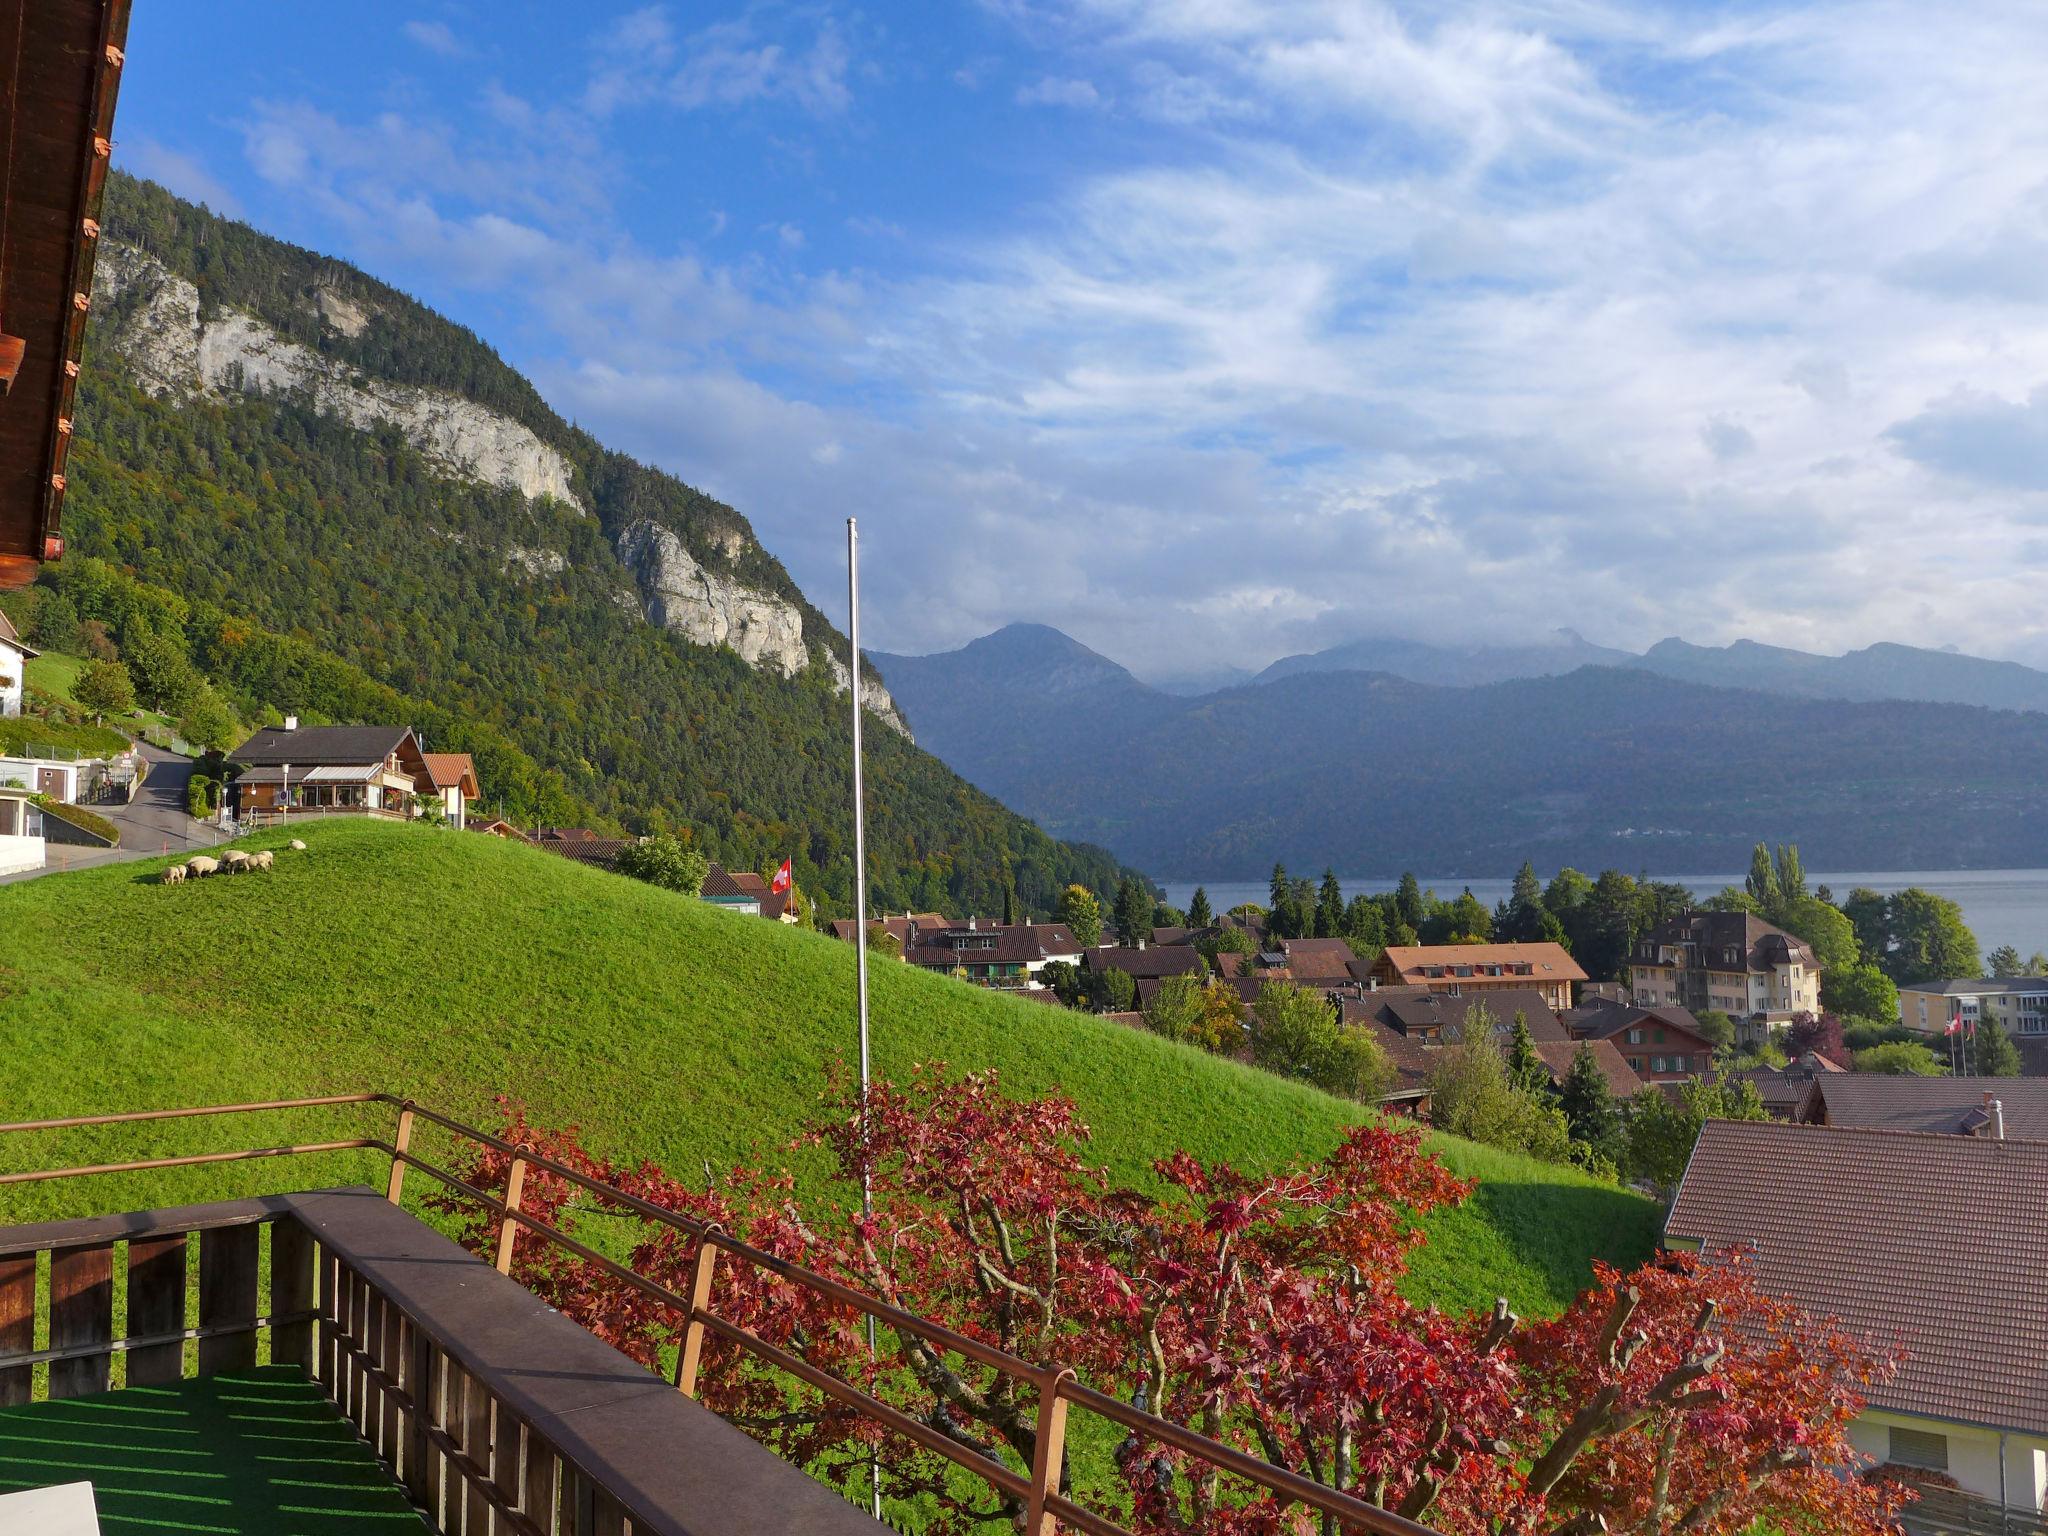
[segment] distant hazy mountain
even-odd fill
[[[1367,639],[1275,662],[1256,678],[1261,683],[1310,672],[1377,671],[1419,682],[1451,686],[1476,686],[1515,679],[1562,675],[1586,665],[1633,667],[1689,681],[1805,697],[1869,700],[1891,699],[1979,705],[1990,708],[2048,711],[2048,672],[1953,652],[1882,643],[1837,657],[1740,640],[1723,647],[1705,647],[1670,637],[1641,654],[1594,645],[1569,629],[1557,631],[1549,642],[1522,646],[1451,648],[1398,639]]]
[[[2048,711],[2048,673],[2011,663],[1883,642],[1836,658],[1742,640],[1721,648],[1701,647],[1673,638],[1659,642],[1634,664],[1663,675],[1701,682],[1803,696],[1866,700],[1891,699],[1970,704],[1999,709]]]
[[[1451,648],[1395,638],[1372,638],[1351,642],[1320,652],[1283,658],[1259,673],[1256,680],[1262,683],[1310,672],[1382,672],[1414,681],[1449,686],[1476,686],[1510,679],[1562,675],[1587,665],[1628,665],[1639,661],[1633,653],[1592,644],[1570,629],[1561,629],[1546,643],[1516,646]]]
[[[1388,875],[1409,867],[1477,874],[1510,872],[1521,860],[1654,871],[1740,866],[1756,840],[1799,841],[1811,867],[1982,867],[2048,864],[2048,795],[2036,767],[2048,757],[2048,717],[1949,704],[1808,698],[1788,713],[1783,696],[1703,684],[1626,665],[1452,689],[1361,671],[1306,672],[1195,699],[1168,696],[1052,629],[1016,626],[944,656],[873,657],[922,742],[968,778],[1063,837],[1098,842],[1161,877],[1259,878],[1280,858],[1293,867]]]

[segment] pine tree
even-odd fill
[[[1014,882],[1006,880],[1003,893],[1004,899],[1002,922],[1005,927],[1014,925],[1018,922],[1017,903],[1017,894]]]
[[[1198,886],[1193,895],[1187,914],[1189,927],[1195,929],[1205,929],[1212,926],[1214,919],[1210,904],[1204,888]]]
[[[1998,978],[2013,978],[2022,974],[2023,963],[2016,948],[2010,945],[2001,945],[1991,951],[1987,959],[1991,976]]]
[[[1423,894],[1416,876],[1411,872],[1403,872],[1395,896],[1395,911],[1399,924],[1416,933],[1420,932],[1427,917],[1427,913]]]
[[[1506,1059],[1510,1079],[1518,1089],[1541,1096],[1547,1093],[1551,1080],[1546,1067],[1535,1047],[1525,1012],[1518,1010],[1514,1016],[1509,1046]]]
[[[1976,1075],[1987,1077],[2018,1077],[2021,1073],[2021,1060],[2016,1046],[1996,1020],[1987,1016],[1977,1024],[1973,1047]]]
[[[1149,895],[1135,878],[1126,876],[1119,884],[1113,912],[1113,919],[1119,943],[1127,947],[1138,947],[1149,939],[1153,904]]]
[[[1326,868],[1320,887],[1315,909],[1315,937],[1322,938],[1338,937],[1342,932],[1344,912],[1343,899],[1340,885],[1332,870]]]
[[[1581,1042],[1559,1087],[1559,1103],[1566,1117],[1572,1140],[1614,1157],[1619,1140],[1620,1123],[1612,1093],[1589,1044]]]

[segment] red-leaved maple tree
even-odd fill
[[[933,1066],[902,1088],[877,1084],[866,1109],[841,1092],[800,1145],[824,1150],[850,1189],[869,1179],[873,1207],[799,1201],[791,1175],[741,1168],[698,1190],[649,1165],[616,1167],[508,1104],[505,1140],[1031,1362],[1071,1367],[1087,1385],[1454,1536],[1609,1532],[1734,1534],[1762,1520],[1783,1531],[1859,1536],[1892,1530],[1901,1489],[1862,1477],[1845,1429],[1891,1361],[1760,1289],[1740,1259],[1709,1264],[1679,1257],[1625,1276],[1607,1267],[1560,1318],[1524,1328],[1503,1305],[1467,1316],[1410,1303],[1398,1288],[1420,1237],[1412,1217],[1464,1199],[1471,1191],[1390,1122],[1355,1126],[1321,1162],[1256,1176],[1178,1155],[1158,1163],[1156,1190],[1119,1188],[1081,1155],[1089,1134],[1069,1100],[1012,1100],[989,1072],[956,1078]],[[718,1315],[911,1415],[967,1450],[1028,1471],[1036,1442],[1037,1393],[1016,1378],[885,1329],[872,1355],[862,1314],[811,1289],[726,1258],[713,1302]],[[698,1382],[701,1401],[789,1459],[846,1486],[877,1466],[891,1497],[917,1497],[935,1532],[1021,1524],[1019,1502],[714,1335]],[[1320,1519],[1164,1445],[1126,1437],[1097,1486],[1074,1486],[1075,1428],[1061,1490],[1146,1535],[1276,1536],[1319,1529]],[[674,1357],[682,1320],[666,1305],[530,1232],[517,1234],[514,1276],[650,1368]],[[670,1227],[594,1217],[599,1198],[544,1170],[530,1171],[521,1208],[533,1217],[624,1253],[633,1270],[687,1296],[696,1241]],[[510,1157],[485,1149],[463,1171],[473,1185],[502,1188]],[[480,1252],[495,1247],[497,1219],[452,1202]]]

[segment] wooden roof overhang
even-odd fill
[[[31,581],[38,563],[62,555],[61,512],[74,396],[88,313],[115,103],[124,57],[131,0],[0,0],[0,249],[0,589]]]

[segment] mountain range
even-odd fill
[[[285,636],[302,660],[269,669],[214,665],[214,680],[242,716],[358,709],[363,699],[407,698],[440,723],[436,750],[475,750],[506,740],[541,769],[532,781],[484,783],[484,806],[522,820],[575,818],[632,832],[677,829],[729,865],[763,869],[791,856],[799,888],[844,913],[852,877],[846,644],[736,510],[570,425],[482,339],[355,267],[275,239],[119,173],[110,177],[69,475],[69,557],[42,578],[84,617],[115,616],[97,569],[148,589],[123,599],[122,651],[168,630],[203,663]],[[1069,881],[1112,891],[1123,872],[1106,852],[1058,844],[915,745],[873,669],[863,697],[882,727],[867,734],[872,888],[877,905],[995,912],[1011,890],[1042,912]],[[332,659],[385,690],[323,687],[305,658]]]
[[[1757,840],[1799,841],[1810,863],[1847,867],[2007,867],[2048,863],[2048,799],[2037,773],[2048,748],[2048,675],[2004,663],[1889,645],[1834,659],[1744,643],[1717,650],[1666,641],[1645,655],[1605,652],[1571,635],[1550,646],[1479,652],[1371,642],[1285,663],[1255,684],[1187,698],[1166,693],[1054,629],[1016,624],[949,653],[872,656],[922,741],[971,780],[1061,835],[1102,844],[1164,878],[1262,878],[1274,862],[1374,876],[1419,867],[1475,875],[1506,874],[1522,861],[1655,871],[1740,866]]]

